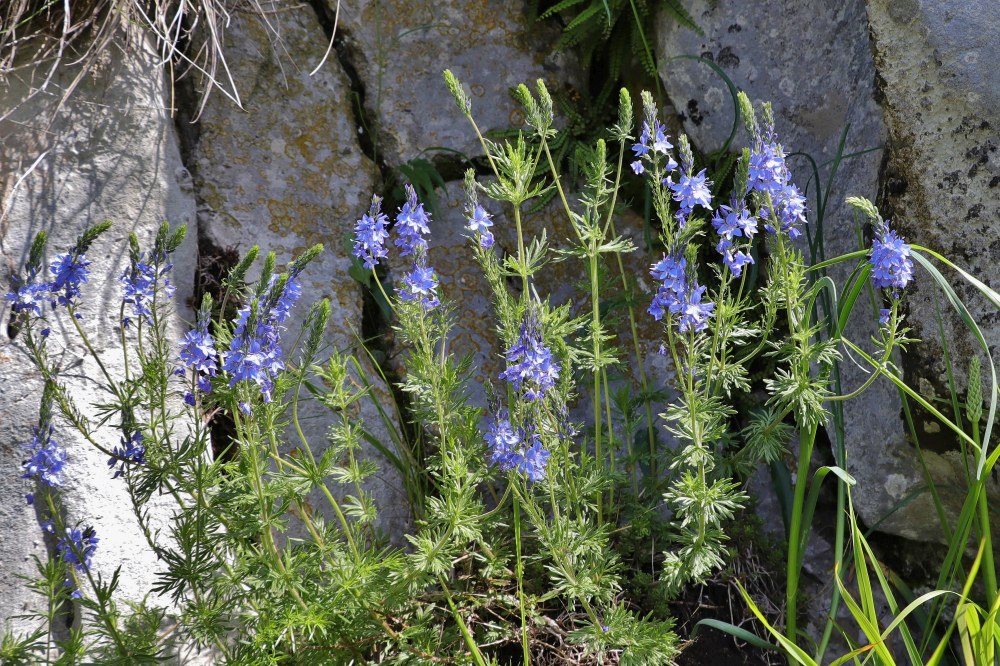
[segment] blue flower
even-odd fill
[[[676,314],[679,310],[684,296],[687,290],[686,259],[678,253],[671,253],[652,266],[650,272],[653,277],[661,282],[650,306],[647,311],[659,322],[667,312]]]
[[[695,286],[687,296],[681,305],[678,329],[682,334],[690,331],[701,332],[707,328],[708,320],[714,313],[715,304],[711,302],[702,303],[701,298],[707,288],[704,286]]]
[[[486,433],[483,437],[490,449],[490,463],[505,471],[512,469],[519,463],[520,438],[509,421],[509,415],[506,409],[502,409],[494,416],[489,419]]]
[[[137,258],[120,277],[123,288],[123,304],[132,305],[134,316],[148,323],[152,323],[152,308],[158,286],[167,297],[174,293],[174,288],[169,279],[168,274],[172,267],[165,253],[152,252],[148,255],[144,254]],[[125,316],[122,321],[125,326],[129,325],[131,317]]]
[[[636,175],[640,175],[645,172],[645,168],[641,160],[634,160],[630,165],[632,169]]]
[[[41,316],[44,303],[50,299],[49,284],[36,282],[34,274],[30,274],[23,281],[15,275],[12,279],[13,290],[6,293],[5,297],[11,304],[12,313],[28,312],[35,316]]]
[[[699,205],[711,209],[711,192],[709,188],[710,183],[706,177],[706,169],[702,169],[697,175],[691,175],[691,168],[685,164],[677,182],[669,182],[668,186],[674,193],[672,198],[680,204],[680,208],[689,211],[693,210],[694,206]]]
[[[478,237],[480,247],[484,250],[487,250],[493,246],[495,238],[489,229],[493,226],[490,214],[480,205],[475,205],[468,219],[469,223],[466,228]]]
[[[784,153],[779,145],[768,137],[774,132],[768,127],[765,135],[756,139],[749,159],[748,184],[751,191],[756,191],[775,194],[786,185],[789,179]]]
[[[109,468],[117,468],[112,478],[117,478],[123,475],[127,464],[141,465],[146,463],[145,452],[144,439],[140,431],[136,431],[129,437],[122,437],[120,444],[113,451],[114,455],[108,461]]]
[[[395,228],[398,236],[394,243],[401,248],[400,257],[418,253],[427,249],[427,243],[424,236],[430,233],[428,225],[430,217],[424,210],[423,203],[418,203],[416,192],[412,185],[407,184],[405,188],[407,200],[401,208],[395,220]]]
[[[50,272],[55,276],[53,281],[48,288],[59,304],[68,306],[76,304],[76,299],[80,293],[80,285],[88,280],[89,272],[88,267],[91,263],[81,254],[66,253],[58,256],[50,268]],[[52,301],[54,306],[56,301]]]
[[[426,313],[441,305],[436,293],[438,281],[433,268],[424,265],[424,255],[420,255],[418,262],[414,264],[412,271],[403,278],[403,288],[399,293],[400,299],[407,302],[418,301]]]
[[[530,401],[541,399],[556,384],[561,366],[553,360],[552,351],[543,343],[537,320],[534,316],[530,315],[522,322],[518,338],[505,354],[507,369],[500,374],[500,378],[506,380],[517,390],[525,389],[524,398]]]
[[[57,549],[63,561],[74,566],[79,571],[83,572],[89,569],[91,565],[91,561],[99,540],[95,535],[95,530],[91,526],[83,530],[67,527],[65,530],[66,536],[57,542]]]
[[[706,288],[687,278],[685,258],[676,251],[667,255],[659,262],[651,267],[651,275],[661,281],[648,312],[659,322],[667,313],[678,316],[677,323],[678,329],[682,334],[691,331],[700,332],[707,328],[707,319],[713,316],[715,304],[711,302],[702,303],[701,300]]]
[[[540,437],[537,433],[533,433],[529,435],[532,443],[524,449],[521,461],[517,464],[517,469],[527,477],[530,481],[535,482],[542,481],[545,477],[547,463],[551,453],[543,448]]]
[[[871,276],[873,284],[876,288],[899,290],[904,289],[913,278],[913,265],[910,248],[901,237],[888,228],[888,222],[880,222],[875,229],[876,234],[869,261],[872,266]]]
[[[744,244],[737,250],[733,238],[740,238],[751,239],[757,232],[757,220],[741,201],[734,197],[730,206],[720,205],[717,210],[712,220],[712,225],[721,238],[717,246],[717,251],[722,254],[724,263],[736,277],[740,277],[744,266],[754,263],[752,256],[744,250],[749,246]]]
[[[62,560],[66,563],[73,566],[76,570],[85,573],[90,569],[93,556],[99,541],[92,527],[88,527],[83,530],[66,527],[65,532],[65,537],[59,539],[56,545],[57,551]],[[81,598],[82,594],[77,588],[70,594],[74,598]],[[76,587],[68,578],[64,584],[70,587]],[[49,532],[55,532],[50,520],[47,527]]]
[[[490,464],[498,467],[503,471],[516,470],[524,475],[533,483],[544,479],[550,452],[543,448],[540,435],[532,428],[518,428],[516,432],[509,419],[509,415],[506,409],[501,409],[489,419],[487,430],[484,438],[490,450]]]
[[[796,225],[806,222],[805,215],[805,198],[797,187],[791,181],[791,175],[786,163],[782,147],[776,142],[773,126],[767,125],[754,139],[754,146],[751,152],[748,168],[748,189],[766,195],[770,195],[774,213],[779,223],[780,231],[787,233],[794,240],[801,235]],[[770,233],[778,233],[770,222],[763,227]]]
[[[379,259],[387,257],[388,253],[384,246],[389,234],[387,229],[388,217],[381,212],[382,199],[377,195],[373,195],[369,212],[356,222],[353,255],[364,261],[364,267],[371,270],[378,263]]]
[[[52,439],[52,427],[46,428],[35,428],[33,434],[31,442],[23,447],[30,452],[30,456],[22,465],[24,472],[21,478],[30,479],[36,479],[44,485],[55,488],[61,487],[63,483],[62,473],[64,465],[68,457],[65,449]]]
[[[285,321],[291,308],[301,295],[301,289],[296,279],[297,271],[292,270],[280,294],[272,294],[277,282],[277,276],[271,276],[263,298],[255,297],[249,306],[238,311],[238,316],[229,351],[225,355],[223,370],[230,374],[230,387],[241,381],[251,381],[259,385],[264,403],[271,401],[274,381],[280,371],[284,369],[283,352],[279,344],[282,328],[280,324]],[[240,410],[249,414],[249,404],[241,403]]]
[[[217,369],[218,356],[212,335],[200,326],[188,332],[181,342],[180,358],[186,365],[202,375],[214,376]]]

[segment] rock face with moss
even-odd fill
[[[209,248],[235,249],[241,255],[254,245],[275,252],[281,264],[314,244],[323,243],[325,250],[302,274],[303,294],[287,325],[292,335],[300,329],[310,304],[328,297],[334,311],[326,332],[326,342],[334,349],[353,352],[362,362],[375,387],[371,396],[392,414],[391,395],[369,364],[362,346],[362,287],[350,277],[349,243],[356,218],[365,211],[380,174],[361,149],[351,107],[350,81],[334,59],[311,76],[309,70],[321,62],[327,39],[314,11],[305,6],[269,17],[269,25],[255,17],[239,16],[228,29],[224,52],[235,80],[255,83],[245,96],[242,112],[220,94],[211,96],[198,122],[198,136],[191,149],[199,211],[199,231]],[[371,446],[364,454],[377,461],[381,470],[369,488],[379,509],[381,524],[389,534],[401,534],[409,523],[410,511],[399,472]],[[331,415],[310,400],[304,389],[301,419],[310,445],[318,452],[328,447],[326,432]],[[371,399],[364,399],[357,415],[374,436],[391,448],[393,440]],[[398,422],[388,426],[398,431]],[[290,432],[295,447],[300,445]]]
[[[467,156],[483,155],[479,141],[461,117],[441,81],[441,72],[449,67],[465,85],[473,103],[478,123],[484,132],[520,127],[524,119],[519,106],[508,93],[519,84],[545,78],[557,91],[577,78],[570,53],[554,53],[552,47],[559,35],[553,24],[529,22],[522,3],[468,0],[359,0],[350,3],[324,0],[332,17],[340,4],[338,34],[344,59],[350,63],[361,99],[352,99],[352,104],[363,103],[367,124],[361,128],[379,158],[394,167],[436,148]]]
[[[1000,213],[1000,156],[997,152],[1000,123],[1000,44],[986,27],[1000,22],[1000,6],[991,2],[944,3],[867,0],[879,92],[889,134],[882,207],[909,240],[937,251],[996,289],[1000,241],[997,236],[997,220]],[[909,299],[909,320],[922,347],[902,360],[907,381],[921,392],[948,395],[947,364],[952,363],[955,387],[962,398],[967,391],[969,361],[975,354],[986,360],[982,349],[924,270],[918,268],[919,281]],[[917,431],[932,472],[947,494],[949,481],[962,487],[966,474],[954,436],[940,430],[931,417],[917,411]],[[951,270],[942,271],[979,325],[996,362],[1000,333],[996,308]],[[983,375],[988,400],[990,374]],[[1000,497],[1000,488],[993,486],[991,495]]]
[[[169,106],[169,87],[153,51],[139,37],[128,54],[88,72],[71,98],[58,109],[48,95],[37,96],[20,106],[0,126],[0,258],[5,292],[11,273],[22,268],[32,236],[41,230],[49,233],[49,259],[70,249],[83,229],[108,219],[115,225],[88,250],[91,276],[82,289],[79,321],[108,370],[121,378],[123,370],[117,339],[122,291],[119,278],[129,263],[127,236],[133,231],[148,245],[163,219],[190,226],[192,234],[175,255],[171,280],[176,287],[175,304],[182,316],[191,318],[187,303],[192,293],[196,245],[194,241],[195,206],[190,177],[181,160]],[[22,464],[36,423],[42,384],[15,329],[9,326],[9,302],[0,300],[0,479],[0,521],[7,536],[0,544],[0,622],[44,604],[44,598],[30,593],[18,575],[36,576],[35,556],[46,560],[46,544],[40,524],[45,508],[25,505],[25,493],[35,490],[33,482],[21,480]],[[53,436],[67,451],[61,492],[65,525],[93,526],[100,541],[93,558],[94,570],[107,578],[121,565],[121,592],[130,599],[141,600],[155,583],[158,563],[136,523],[123,479],[113,479],[105,456],[57,419]],[[92,420],[97,417],[91,403],[103,399],[97,388],[100,370],[90,358],[79,367],[75,361],[85,354],[64,310],[51,315],[50,354],[63,359],[62,378],[76,402]],[[10,77],[0,107],[10,109],[20,102],[45,69],[41,67]],[[165,496],[151,501],[152,528],[165,530],[172,508]],[[66,66],[58,71],[52,90],[61,90],[80,72]],[[100,442],[111,449],[118,445],[117,434],[109,432]],[[183,334],[179,320],[170,333],[177,342]]]

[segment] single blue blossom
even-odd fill
[[[488,250],[493,246],[495,239],[490,229],[493,225],[491,220],[491,216],[482,206],[477,204],[474,207],[468,219],[468,224],[466,228],[473,233],[478,240],[480,247],[484,250]]]
[[[356,222],[353,255],[362,260],[365,268],[373,269],[380,259],[388,256],[385,243],[389,235],[387,227],[389,218],[381,211],[382,198],[377,195],[373,195],[369,212]]]
[[[411,184],[407,184],[405,188],[407,200],[401,208],[395,220],[395,227],[397,234],[396,245],[401,249],[400,256],[414,255],[426,250],[427,242],[424,236],[430,233],[428,224],[430,220],[429,214],[425,212],[423,204],[418,202],[415,190]]]
[[[554,387],[560,373],[560,366],[553,358],[551,350],[543,342],[537,320],[533,315],[529,315],[522,322],[518,338],[505,353],[507,368],[500,374],[500,378],[508,382],[517,390],[525,389],[524,398],[530,401],[541,399],[548,391]]]
[[[888,227],[888,223],[883,221],[876,226],[875,236],[869,261],[872,266],[871,276],[874,287],[882,289],[891,289],[895,291],[904,289],[913,278],[913,262],[911,258],[911,249],[899,235]]]
[[[891,309],[887,308],[881,308],[880,311],[879,321],[880,325],[885,326],[889,324],[891,316]]]

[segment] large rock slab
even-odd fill
[[[344,50],[363,88],[366,108],[377,155],[392,167],[420,156],[424,150],[442,147],[471,156],[483,155],[480,143],[444,85],[442,71],[450,68],[464,85],[471,98],[473,115],[483,132],[521,126],[524,119],[519,106],[508,92],[522,82],[530,84],[543,77],[554,92],[575,84],[578,75],[568,54],[551,52],[559,33],[552,23],[531,23],[524,3],[499,0],[324,0],[332,16],[339,4],[338,39],[343,39]]]
[[[43,230],[50,234],[49,259],[69,248],[86,227],[108,219],[115,224],[89,251],[91,276],[82,293],[82,325],[110,372],[121,379],[124,375],[116,331],[122,294],[118,279],[129,261],[127,236],[134,231],[147,247],[161,222],[194,225],[196,212],[169,111],[170,95],[165,76],[152,49],[137,37],[113,59],[104,59],[83,77],[73,96],[60,108],[52,95],[37,95],[23,104],[38,72],[26,68],[5,79],[6,86],[0,93],[0,107],[16,108],[0,126],[0,258],[4,292],[11,274],[22,268],[32,236]],[[40,597],[29,594],[19,575],[35,576],[33,557],[46,558],[38,510],[25,504],[24,494],[34,486],[20,479],[24,450],[37,421],[42,382],[30,363],[21,339],[8,329],[8,301],[0,301],[0,473],[0,525],[7,536],[0,546],[0,622],[38,608]],[[93,570],[106,578],[121,566],[120,598],[139,601],[149,592],[161,567],[137,526],[123,480],[112,480],[106,457],[56,419],[55,437],[68,451],[62,500],[67,524],[93,525],[100,540],[93,561]],[[93,360],[73,365],[85,352],[63,311],[51,319],[50,354],[64,367],[63,377],[70,393],[84,413],[94,417],[93,401],[103,399],[93,379],[101,374]],[[174,256],[175,306],[188,318],[187,300],[192,294],[194,270],[194,234]],[[163,528],[172,513],[171,502],[155,497],[149,508],[154,528]],[[50,91],[62,91],[80,70],[62,65],[51,83]],[[105,446],[116,446],[119,437],[109,426],[97,434]],[[176,325],[169,333],[177,341],[182,333]],[[15,619],[15,629],[30,628]]]
[[[1000,22],[1000,6],[992,2],[935,2],[867,0],[875,62],[889,136],[885,202],[889,216],[909,240],[936,250],[995,288],[1000,247],[995,224],[1000,210],[1000,156],[997,152],[1000,123],[1000,45],[991,32],[982,28]],[[903,360],[908,382],[922,390],[942,394],[947,390],[944,355],[938,330],[939,310],[959,390],[964,391],[970,357],[983,353],[925,271],[917,267],[916,285],[909,297],[909,320],[924,343]],[[930,421],[918,424],[925,452],[942,472],[961,480],[965,475],[953,437]],[[1000,342],[1000,314],[954,273],[945,273],[979,325],[995,359]]]
[[[802,156],[789,156],[789,164],[796,181],[809,198],[811,234],[822,237],[823,259],[857,249],[857,222],[843,200],[850,195],[877,199],[882,151],[849,157],[842,162],[829,192],[825,190],[829,170],[842,136],[846,136],[845,155],[884,145],[886,129],[874,84],[876,77],[869,41],[865,6],[862,0],[833,4],[817,0],[770,0],[754,4],[697,0],[688,7],[706,34],[702,37],[663,16],[659,24],[661,75],[667,93],[682,112],[683,126],[701,150],[711,151],[722,147],[733,126],[734,104],[725,82],[704,63],[670,57],[695,54],[715,63],[756,103],[769,101],[773,104],[778,135],[787,153],[802,152],[817,163],[826,204],[821,221],[816,182],[810,162]],[[846,405],[847,466],[858,481],[854,503],[863,520],[886,531],[915,539],[938,539],[939,531],[927,517],[934,509],[926,492],[893,513],[924,481],[912,446],[907,442],[898,394],[889,382],[877,381],[859,402]],[[877,323],[865,307],[859,307],[846,332],[849,338],[865,347]],[[845,391],[865,382],[867,370],[847,361],[841,367]],[[832,268],[833,279],[841,285],[851,267]],[[746,132],[741,129],[736,146],[746,145]],[[940,481],[951,482],[949,472]]]
[[[216,246],[245,252],[254,244],[276,252],[280,264],[318,242],[327,248],[302,274],[303,294],[288,323],[289,334],[297,334],[311,303],[329,298],[334,312],[327,330],[327,342],[336,349],[353,351],[364,363],[366,356],[360,345],[363,300],[361,287],[349,277],[350,259],[345,241],[351,237],[356,219],[367,210],[378,170],[360,149],[352,113],[349,81],[334,59],[311,78],[308,70],[322,59],[328,40],[312,8],[303,5],[269,16],[270,27],[248,15],[236,15],[226,34],[225,51],[235,81],[244,82],[243,112],[219,95],[211,96],[199,121],[199,137],[192,153],[199,208],[200,231]],[[411,517],[399,474],[372,448],[364,454],[378,460],[381,472],[370,485],[385,533],[400,536]],[[317,454],[327,446],[326,431],[332,416],[313,403],[302,418],[306,433]],[[391,441],[371,400],[362,400],[361,418],[376,437],[391,448]],[[389,393],[366,363],[368,377],[379,386],[375,396],[392,412]]]

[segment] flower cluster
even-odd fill
[[[31,442],[23,447],[31,453],[29,457],[22,465],[24,472],[22,479],[36,479],[42,484],[56,489],[63,485],[62,471],[68,456],[66,450],[57,443],[52,437],[53,428],[49,427],[35,428],[33,434]],[[33,504],[33,494],[29,493],[26,497],[28,504]]]
[[[135,431],[129,437],[123,436],[119,445],[113,449],[113,456],[109,458],[108,463],[109,468],[115,469],[113,479],[123,475],[127,464],[141,465],[146,464],[144,438],[140,431]]]
[[[402,280],[402,287],[399,291],[399,298],[406,302],[418,302],[425,312],[435,309],[441,304],[436,292],[438,281],[435,272],[427,263],[427,242],[425,235],[429,234],[429,226],[430,216],[424,211],[423,204],[418,202],[415,190],[411,184],[406,184],[407,200],[401,208],[395,220],[395,229],[397,233],[395,244],[401,248],[400,256],[413,255],[414,261],[412,269]]]
[[[56,546],[57,551],[64,562],[72,566],[78,571],[84,573],[90,569],[93,556],[99,541],[93,528],[89,526],[83,530],[66,527],[65,532],[65,537],[59,539]],[[70,594],[74,598],[81,598],[82,594],[77,588]],[[72,582],[67,580],[66,585],[73,586]]]
[[[10,302],[13,313],[27,312],[35,316],[41,316],[44,303],[48,301],[54,309],[56,305],[75,306],[80,293],[80,285],[88,280],[90,263],[82,253],[75,252],[58,255],[50,267],[53,278],[50,282],[40,281],[37,269],[30,269],[24,278],[14,277],[12,281],[13,289],[5,294],[6,299]]]
[[[733,197],[730,206],[720,205],[716,211],[712,221],[713,228],[721,238],[716,248],[721,255],[725,264],[736,278],[742,275],[743,268],[747,265],[755,262],[752,257],[747,251],[750,247],[746,244],[736,245],[733,238],[742,238],[749,242],[757,232],[758,220],[745,205],[743,200]]]
[[[246,380],[255,382],[260,388],[264,403],[271,402],[274,380],[279,372],[284,369],[283,352],[280,346],[281,325],[287,318],[292,306],[301,294],[301,285],[297,282],[298,270],[292,269],[280,293],[274,294],[278,281],[278,275],[272,275],[262,296],[255,296],[250,305],[239,310],[235,328],[229,350],[225,355],[223,370],[230,374],[230,386],[235,386],[237,382]],[[249,414],[249,405],[240,402],[241,410]]]
[[[215,376],[218,366],[218,353],[215,347],[214,337],[207,331],[210,314],[207,310],[199,310],[196,328],[189,331],[181,342],[180,359],[184,364],[196,373],[196,386],[203,393],[211,393],[212,387],[210,377]],[[194,406],[195,400],[193,393],[186,391],[184,399],[187,404]],[[291,281],[286,284],[286,291],[293,285],[298,286],[297,282],[293,283]]]
[[[401,249],[400,256],[418,255],[422,252],[426,252],[427,242],[425,238],[430,232],[429,227],[430,217],[425,211],[422,203],[418,202],[414,187],[410,184],[406,184],[405,188],[407,199],[401,208],[395,220],[395,228],[397,235],[395,245]]]
[[[158,286],[164,295],[169,296],[175,292],[168,275],[172,267],[165,252],[152,251],[148,255],[144,254],[133,260],[129,268],[124,271],[120,277],[123,289],[123,304],[131,305],[135,317],[148,324],[152,324],[152,309]],[[121,323],[126,327],[130,325],[132,319],[125,315]]]
[[[418,258],[409,274],[404,276],[399,294],[401,300],[409,302],[419,302],[425,312],[434,309],[440,305],[440,301],[436,293],[438,282],[434,269],[426,265],[426,259]]]
[[[524,398],[531,401],[543,398],[548,391],[554,387],[559,376],[560,366],[553,358],[552,352],[543,342],[537,318],[528,314],[522,322],[518,338],[505,354],[507,368],[500,374],[500,378],[508,382],[518,391],[525,389]]]
[[[644,99],[645,118],[638,143],[634,144],[632,149],[637,159],[630,164],[635,174],[639,175],[644,173],[646,169],[642,158],[651,158],[658,154],[666,157],[665,170],[669,172],[676,168],[677,164],[668,152],[673,148],[666,133],[665,125],[656,118],[657,114],[650,98],[647,103]]]
[[[526,429],[522,427],[515,431],[509,419],[507,410],[499,410],[497,414],[490,419],[484,439],[489,447],[491,464],[498,466],[503,471],[516,470],[533,482],[544,480],[548,461],[551,453],[542,447],[541,436],[532,428]]]
[[[50,271],[55,277],[48,287],[54,299],[53,307],[57,301],[60,305],[70,306],[76,304],[76,300],[80,294],[80,285],[88,280],[90,262],[81,254],[67,253],[58,256],[50,268]]]
[[[356,222],[353,255],[363,261],[365,269],[373,269],[380,259],[389,256],[384,245],[388,237],[388,217],[381,210],[382,198],[377,195],[373,195],[369,212]]]
[[[748,186],[751,191],[760,193],[769,202],[764,208],[770,208],[777,219],[781,230],[794,240],[801,235],[796,225],[805,222],[805,198],[795,184],[791,182],[791,176],[786,164],[784,152],[776,140],[772,123],[767,123],[762,131],[755,136],[748,167]],[[769,222],[764,228],[771,233],[778,232]]]
[[[648,312],[659,322],[667,312],[677,317],[678,330],[683,334],[690,331],[701,332],[707,328],[708,320],[714,313],[715,303],[701,301],[706,290],[706,286],[699,286],[695,280],[688,281],[686,259],[678,253],[671,253],[652,266],[650,272],[660,283]]]
[[[695,206],[699,205],[711,210],[711,181],[707,180],[705,168],[693,175],[693,157],[688,150],[682,152],[682,161],[679,175],[676,182],[669,178],[663,181],[673,193],[673,198],[679,204],[676,216],[680,228],[684,227]],[[683,148],[687,146],[686,142],[682,144]]]
[[[872,266],[871,276],[874,287],[882,289],[891,289],[895,292],[904,289],[913,278],[913,265],[910,248],[901,237],[888,227],[888,223],[880,220],[875,229],[875,236],[869,261]]]

